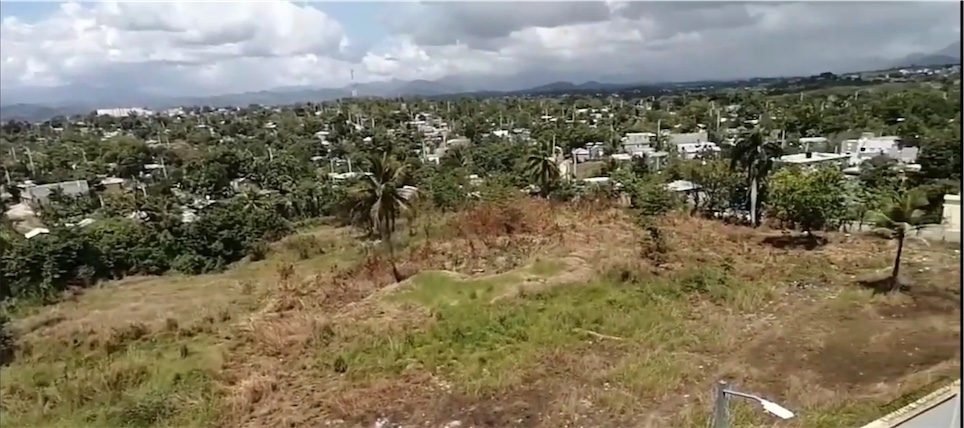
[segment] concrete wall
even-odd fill
[[[959,407],[960,403],[961,382],[959,378],[950,385],[933,392],[912,403],[862,427],[863,428],[950,428],[961,427]]]
[[[961,195],[944,195],[943,214],[943,222],[949,232],[959,232],[961,229],[961,207],[960,200]]]

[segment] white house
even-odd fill
[[[841,143],[841,148],[840,153],[851,156],[850,165],[858,165],[864,161],[879,156],[887,156],[901,163],[910,164],[915,162],[919,152],[919,149],[915,147],[900,147],[899,137],[895,136],[887,136],[875,137],[868,133],[864,133],[860,138],[846,140]]]
[[[843,154],[816,152],[807,152],[781,156],[776,160],[780,163],[786,164],[801,165],[834,164],[844,165],[850,157],[848,154]]]
[[[648,132],[637,132],[635,133],[627,133],[622,139],[623,150],[628,153],[635,153],[644,151],[652,145],[652,141],[656,134]]]

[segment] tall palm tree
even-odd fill
[[[767,141],[765,132],[758,128],[741,138],[732,149],[730,168],[734,170],[742,170],[746,172],[750,191],[750,206],[751,222],[755,228],[758,224],[757,214],[758,210],[757,204],[759,184],[769,173],[773,169],[774,159],[783,153],[779,143]]]
[[[528,174],[539,187],[539,192],[542,197],[547,197],[552,188],[560,180],[560,172],[555,160],[555,156],[552,144],[546,143],[533,146],[527,158],[526,170]]]
[[[906,191],[902,190],[891,194],[885,202],[884,208],[875,215],[874,222],[877,227],[889,231],[893,239],[897,240],[898,245],[893,268],[891,274],[891,292],[899,289],[898,277],[906,233],[922,228],[925,212],[921,209],[929,205],[926,196],[918,191]]]
[[[368,159],[371,169],[370,173],[360,184],[356,190],[357,202],[355,209],[356,214],[367,215],[366,221],[370,230],[375,230],[388,249],[390,262],[395,280],[399,282],[403,279],[396,267],[392,237],[399,215],[409,207],[408,196],[402,188],[402,183],[406,173],[406,166],[398,162],[386,152],[380,154],[370,155]]]

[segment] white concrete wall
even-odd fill
[[[955,232],[959,232],[961,229],[961,204],[960,202],[961,195],[944,195],[943,214],[943,222],[948,231]]]

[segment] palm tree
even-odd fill
[[[750,208],[751,222],[755,228],[758,224],[757,214],[758,212],[757,201],[759,182],[765,178],[773,168],[774,158],[779,157],[782,153],[779,143],[767,141],[765,137],[766,133],[761,129],[757,129],[740,139],[732,149],[730,168],[734,170],[740,169],[746,172],[750,190]]]
[[[396,266],[394,256],[394,247],[392,239],[397,219],[402,212],[408,209],[408,196],[401,186],[406,173],[405,165],[399,163],[386,152],[369,156],[368,160],[371,167],[371,172],[356,190],[358,201],[355,207],[356,214],[368,213],[366,222],[370,230],[375,230],[388,249],[390,262],[395,280],[399,282],[403,279]]]
[[[885,203],[884,208],[875,215],[874,222],[877,227],[889,231],[893,239],[897,240],[898,244],[897,251],[891,275],[891,292],[899,288],[898,278],[904,242],[908,232],[922,228],[924,213],[922,208],[927,206],[928,202],[925,195],[918,191],[906,191],[902,190],[891,194]]]
[[[539,187],[539,192],[542,197],[547,197],[551,189],[558,181],[560,177],[559,167],[556,164],[552,145],[548,144],[534,145],[527,158],[526,170],[528,174]]]

